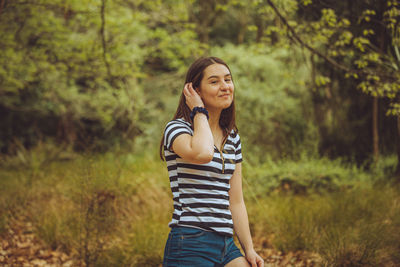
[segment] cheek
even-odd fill
[[[203,97],[208,98],[212,98],[219,95],[217,94],[219,93],[218,88],[212,86],[208,86],[203,92]]]

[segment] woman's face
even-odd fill
[[[229,69],[225,65],[219,64],[213,64],[205,68],[203,78],[200,83],[200,89],[198,92],[202,99],[206,108],[211,109],[223,109],[228,108],[231,104],[233,100],[234,89],[234,85],[232,79]]]

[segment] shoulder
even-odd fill
[[[236,131],[233,129],[232,129],[229,135],[229,137],[232,139],[236,139],[234,140],[239,139],[240,139],[239,133],[236,129]]]
[[[240,136],[237,130],[232,129],[229,135],[228,140],[229,138],[232,143],[233,143],[235,147],[238,147],[240,144]]]
[[[166,125],[166,130],[169,129],[177,127],[182,128],[190,129],[191,131],[192,127],[191,124],[183,119],[184,118],[180,118],[169,121]]]
[[[193,135],[193,131],[191,127],[190,123],[189,123],[182,119],[176,119],[169,121],[166,125],[164,132],[164,145],[166,145],[166,149],[170,151],[172,144],[177,137],[182,134],[186,134]]]
[[[240,136],[237,130],[232,129],[229,135],[229,137],[228,137],[235,147],[236,148],[238,148],[239,147],[241,142],[240,140]]]

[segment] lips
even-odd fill
[[[223,97],[230,96],[230,94],[225,94],[218,97]]]

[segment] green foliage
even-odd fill
[[[214,48],[211,53],[224,59],[231,68],[235,85],[235,99],[238,125],[243,141],[243,148],[246,158],[252,157],[251,160],[261,161],[269,155],[275,157],[297,157],[301,151],[312,154],[316,153],[318,142],[318,134],[313,122],[313,109],[306,104],[310,101],[310,92],[305,85],[309,76],[308,70],[305,65],[296,65],[301,56],[300,51],[292,51],[285,49],[262,49],[255,46],[229,46]]]
[[[398,54],[399,31],[398,22],[399,16],[398,5],[396,1],[391,2],[381,1],[378,5],[371,6],[361,1],[356,1],[351,7],[344,3],[335,5],[332,1],[331,5],[321,5],[320,1],[316,1],[306,7],[309,9],[314,8],[321,10],[321,17],[313,16],[309,22],[303,21],[297,29],[297,33],[310,46],[329,55],[331,63],[334,60],[343,72],[344,69],[346,77],[354,77],[354,82],[361,91],[375,97],[389,98],[393,104],[397,103],[396,96],[399,91],[399,83],[398,64],[400,58]],[[393,105],[393,109],[389,110],[388,114],[398,115],[398,109]],[[328,67],[328,61],[322,64]],[[352,10],[357,5],[356,13]]]
[[[112,145],[134,139],[141,131],[138,124],[139,116],[144,104],[143,90],[138,81],[147,75],[143,70],[145,63],[152,68],[148,72],[155,70],[176,70],[183,67],[186,59],[201,50],[195,34],[184,22],[188,20],[183,1],[178,5],[167,2],[158,4],[104,1],[104,6],[93,1],[64,3],[59,1],[43,1],[39,3],[7,3],[0,17],[2,37],[0,43],[5,50],[0,59],[0,84],[2,100],[0,105],[3,115],[1,119],[5,129],[0,132],[1,138],[0,147],[4,153],[16,137],[25,145],[32,146],[42,137],[52,136],[81,148],[109,149]],[[158,28],[158,24],[174,24],[177,20],[182,24],[169,28]],[[140,9],[152,10],[144,15]]]
[[[26,168],[0,168],[0,220],[5,230],[8,216],[22,215],[33,224],[36,235],[50,247],[60,249],[74,256],[87,265],[104,266],[158,266],[161,262],[172,209],[171,195],[165,163],[160,162],[155,153],[133,154],[106,153],[101,155],[75,155],[68,160],[52,161],[36,173],[35,179],[31,179],[31,171]],[[339,161],[315,160],[305,157],[300,161],[268,161],[263,164],[252,165],[245,161],[243,171],[244,192],[255,244],[269,236],[275,248],[285,251],[306,250],[320,254],[328,265],[339,265],[345,261],[379,264],[386,260],[398,263],[398,228],[400,224],[398,191],[394,187],[382,186],[380,176],[390,174],[396,161],[394,157],[384,158],[377,165],[375,173],[367,172],[350,165],[344,165]],[[296,192],[296,186],[287,188],[276,186],[274,192],[271,186],[275,177],[287,177],[307,187],[306,193]],[[325,177],[332,177],[332,183],[318,184]],[[379,183],[373,184],[378,179]]]
[[[1,232],[6,229],[9,216],[22,216],[32,222],[36,235],[53,249],[60,249],[76,257],[88,266],[103,266],[128,265],[134,262],[148,266],[153,262],[160,263],[172,203],[165,166],[157,159],[149,154],[136,155],[132,154],[108,154],[101,155],[75,155],[67,160],[54,160],[45,165],[32,177],[32,171],[21,163],[17,165],[18,155],[14,159],[15,168],[11,169],[3,166],[0,171],[0,212]]]
[[[165,210],[165,205],[162,203],[157,203],[153,202],[145,207],[151,209],[149,210],[134,221],[130,227],[125,228],[120,234],[121,241],[110,249],[101,255],[99,266],[158,266],[162,261],[164,248],[169,229],[167,225],[171,214]]]
[[[383,266],[387,264],[399,265],[399,247],[395,244],[399,237],[399,207],[397,203],[399,198],[398,190],[386,187],[378,187],[367,189],[353,189],[348,191],[321,195],[301,196],[277,196],[262,198],[251,206],[249,212],[251,220],[256,224],[263,222],[265,226],[257,225],[258,231],[266,231],[272,234],[274,246],[286,252],[304,250],[318,253],[322,258],[325,266]]]
[[[33,221],[34,219],[35,232],[51,249],[61,249],[70,253],[79,246],[80,238],[80,231],[82,231],[81,225],[77,223],[77,220],[81,218],[79,213],[76,208],[59,201],[52,199],[45,210],[32,210],[34,214]],[[36,208],[41,209],[38,205]]]
[[[232,68],[236,91],[237,120],[243,144],[245,188],[252,226],[274,235],[274,246],[285,251],[303,249],[320,253],[328,265],[381,265],[386,260],[399,264],[398,234],[400,222],[397,190],[376,186],[394,176],[396,156],[384,157],[366,170],[318,156],[341,148],[350,159],[354,150],[363,155],[360,164],[370,156],[370,113],[367,98],[353,91],[357,88],[366,95],[382,98],[392,104],[386,114],[400,115],[400,106],[398,102],[400,47],[399,6],[398,1],[377,1],[375,6],[362,1],[272,0],[289,25],[305,44],[337,64],[342,70],[337,71],[325,61],[297,48],[296,38],[266,1],[254,0],[195,1],[191,0],[63,1],[34,0],[27,2],[4,1],[0,8],[0,114],[0,149],[13,155],[0,157],[0,232],[4,231],[12,216],[23,212],[33,222],[37,233],[49,246],[72,252],[88,265],[121,266],[127,265],[156,266],[160,264],[171,209],[167,175],[162,163],[155,161],[154,155],[165,124],[174,114],[183,85],[185,72],[192,61],[203,54],[222,57]],[[75,155],[71,149],[131,151],[132,147],[138,152],[147,149],[150,154],[144,156],[136,154]],[[380,143],[390,143],[389,152],[395,151],[390,133],[393,122],[380,116]],[[59,146],[66,142],[74,146]]]
[[[340,133],[340,127],[345,124],[344,119],[350,116],[352,106],[364,101],[360,96],[348,93],[357,88],[369,95],[389,98],[392,105],[387,114],[397,114],[399,109],[397,104],[399,51],[398,2],[392,1],[371,7],[357,0],[350,11],[347,2],[336,3],[329,1],[324,5],[319,1],[271,1],[286,19],[287,23],[307,45],[338,63],[345,71],[341,73],[335,71],[325,62],[297,48],[294,43],[296,39],[276,13],[268,1],[248,0],[193,1],[189,0],[169,1],[68,1],[43,1],[17,2],[7,1],[0,13],[0,44],[3,49],[0,59],[0,108],[1,116],[0,145],[1,152],[16,153],[14,147],[16,143],[28,148],[52,138],[56,144],[65,142],[73,145],[75,149],[109,150],[114,148],[139,149],[145,146],[156,146],[165,122],[172,117],[183,85],[184,73],[193,60],[202,55],[218,55],[233,65],[237,84],[238,124],[249,131],[243,137],[250,154],[263,157],[265,150],[274,157],[297,156],[302,149],[312,154],[333,149],[324,147],[324,143],[355,142],[364,142],[369,136],[365,133],[362,140],[355,134]],[[363,121],[361,132],[367,132],[369,114],[365,112],[355,121],[348,121],[349,126]],[[358,146],[354,149],[368,157],[368,153]],[[353,132],[353,128],[344,126],[345,132]],[[254,120],[252,126],[248,127],[249,120]],[[348,156],[353,156],[353,151],[347,151]]]
[[[396,162],[396,158],[387,158],[377,165],[374,172],[368,173],[357,167],[352,165],[346,164],[339,160],[333,161],[326,158],[319,158],[313,159],[303,155],[298,161],[288,161],[286,158],[278,161],[268,158],[264,163],[249,163],[244,170],[244,176],[247,184],[251,185],[252,194],[260,197],[280,193],[306,195],[316,193],[322,194],[329,192],[336,192],[345,191],[350,188],[364,187],[368,187],[393,175]]]
[[[214,47],[207,55],[218,56],[225,60],[231,68],[235,85],[237,121],[239,130],[244,129],[241,135],[245,157],[257,161],[262,161],[268,154],[277,157],[292,157],[297,156],[304,150],[311,154],[315,154],[318,146],[318,134],[314,125],[312,107],[307,105],[310,95],[306,85],[309,74],[307,68],[298,66],[296,57],[302,57],[298,52],[281,49],[264,50],[255,46],[239,46],[228,45],[221,47]],[[146,104],[140,124],[145,131],[144,135],[137,140],[137,147],[157,145],[166,122],[171,119],[176,110],[184,81],[184,73],[176,72],[151,77],[145,87]]]

